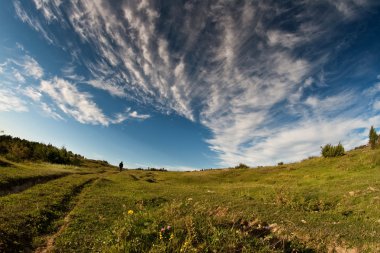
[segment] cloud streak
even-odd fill
[[[90,93],[78,90],[76,82],[87,83],[96,88],[101,88],[100,84],[95,85],[95,81],[87,81],[82,78],[69,78],[72,82],[63,78],[57,77],[44,79],[44,70],[36,60],[27,54],[15,59],[8,58],[4,63],[0,64],[3,77],[0,83],[0,111],[9,111],[22,112],[29,111],[29,106],[34,105],[40,108],[43,114],[56,120],[65,120],[64,115],[71,117],[81,123],[107,126],[111,124],[119,124],[128,119],[130,120],[134,119],[143,120],[148,119],[151,115],[144,114],[140,114],[136,111],[131,112],[130,108],[124,113],[117,113],[114,117],[110,117],[103,113],[102,109],[98,106],[93,97]],[[115,90],[111,90],[114,94],[122,96],[123,92],[119,90],[120,94]],[[71,74],[67,69],[64,74]],[[26,50],[22,49],[23,53]]]
[[[25,70],[26,74],[36,79],[38,79],[42,78],[44,74],[43,70],[36,60],[29,56],[26,56],[24,61],[23,66]]]
[[[87,93],[79,91],[76,86],[65,80],[56,77],[49,81],[41,80],[40,90],[44,93],[50,96],[56,105],[65,113],[71,116],[78,121],[82,123],[93,124],[108,125],[109,123],[107,119],[100,108],[92,101],[92,96]]]
[[[26,23],[32,28],[36,31],[40,33],[49,43],[53,43],[54,40],[48,32],[49,31],[46,31],[41,22],[37,19],[31,16],[26,12],[22,6],[21,2],[16,0],[17,1],[13,1],[16,14],[24,23]]]
[[[26,112],[29,110],[28,109],[23,100],[16,94],[10,90],[4,89],[0,89],[0,111],[5,112],[15,111],[16,112]]]
[[[93,96],[86,92],[79,91],[76,85],[66,80],[56,77],[48,81],[42,80],[39,88],[40,92],[47,94],[61,111],[72,117],[79,122],[85,124],[102,125],[107,126],[110,124],[118,124],[130,118],[142,120],[148,119],[151,115],[140,114],[135,111],[131,111],[130,107],[125,113],[118,113],[115,118],[107,117],[94,101]],[[43,110],[56,119],[62,119],[62,117],[44,103],[42,105]]]

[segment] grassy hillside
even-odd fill
[[[177,252],[340,252],[347,250],[354,252],[380,252],[380,151],[365,148],[348,152],[345,156],[337,158],[315,158],[292,164],[256,169],[231,169],[196,172],[166,172],[131,170],[118,173],[114,170],[86,175],[74,174],[33,186],[21,192],[0,197],[0,251],[11,251],[15,249],[35,249],[39,252]],[[14,164],[22,174],[28,165]],[[11,170],[6,163],[0,170]],[[17,176],[16,172],[8,177]]]

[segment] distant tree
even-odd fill
[[[376,131],[372,125],[369,132],[369,143],[372,149],[375,149],[376,148],[379,137]]]
[[[238,169],[246,169],[250,167],[245,164],[241,163],[233,168]]]
[[[321,153],[323,157],[333,157],[342,156],[345,154],[345,150],[342,144],[340,143],[336,146],[334,146],[330,144],[327,144],[323,147],[321,147]]]

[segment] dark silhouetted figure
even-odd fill
[[[123,167],[123,163],[122,160],[119,164],[120,173],[122,171]]]

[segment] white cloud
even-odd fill
[[[195,120],[190,107],[188,104],[188,101],[186,96],[184,93],[183,86],[172,86],[171,88],[171,92],[175,102],[174,103],[173,107],[176,111],[179,114],[187,118],[192,121],[194,121]]]
[[[375,101],[373,104],[373,109],[376,111],[380,111],[380,101]]]
[[[72,117],[81,123],[86,124],[102,125],[107,126],[110,124],[118,124],[130,118],[143,120],[148,119],[151,115],[144,114],[140,114],[135,111],[133,111],[129,108],[123,113],[118,113],[112,118],[105,115],[95,102],[93,101],[93,97],[88,93],[79,91],[75,84],[73,84],[63,79],[56,77],[48,81],[45,80],[41,81],[40,91],[50,96],[50,97],[59,109],[66,114]],[[42,102],[42,109],[51,117],[57,119],[62,119],[62,117],[50,106]]]
[[[166,169],[170,171],[196,171],[200,169],[199,167],[182,166],[180,165],[174,166],[169,165],[165,166],[154,166],[157,168],[162,168]],[[148,167],[150,166],[145,166]]]
[[[369,96],[373,96],[380,92],[380,82],[377,82],[379,83],[375,83],[372,87],[370,87],[362,92],[364,93],[362,94]]]
[[[99,89],[104,90],[110,93],[111,95],[119,97],[126,97],[126,93],[124,88],[121,86],[115,85],[106,81],[98,80],[92,79],[94,80],[91,80],[83,82],[83,83],[88,84],[95,88]]]
[[[38,80],[42,77],[44,73],[42,68],[36,60],[32,57],[28,55],[25,55],[20,57],[14,58],[8,58],[5,63],[1,64],[0,63],[0,68],[1,72],[11,74],[15,80],[21,83],[25,83],[27,77],[33,77],[33,78]]]
[[[168,42],[162,38],[158,40],[158,53],[161,58],[166,65],[170,65],[170,56],[168,50]]]
[[[346,17],[349,18],[353,18],[355,14],[355,13],[352,7],[352,1],[333,1],[335,2],[334,4],[338,11]]]
[[[57,111],[46,103],[43,102],[40,104],[41,108],[45,114],[46,115],[49,117],[50,117],[56,120],[64,120],[62,116],[56,112]]]
[[[119,124],[123,122],[128,119],[128,114],[124,113],[117,113],[114,118],[111,122],[114,124]]]
[[[23,64],[26,74],[35,78],[35,79],[39,79],[44,75],[43,70],[36,60],[29,56],[26,56]]]
[[[304,83],[305,87],[309,87],[313,84],[314,80],[312,77],[310,77],[306,79]]]
[[[150,118],[150,115],[146,114],[140,114],[135,111],[133,111],[129,113],[129,115],[131,118],[140,119],[146,119]]]
[[[23,93],[27,96],[33,100],[37,102],[41,100],[42,95],[40,91],[30,86],[28,87],[26,87],[24,91],[23,89]]]
[[[9,90],[1,89],[0,90],[0,111],[9,111],[24,112],[28,111],[28,109],[23,100],[13,92]]]
[[[41,34],[48,42],[52,44],[53,42],[53,40],[49,34],[43,27],[43,26],[39,20],[32,17],[22,8],[20,1],[16,0],[13,1],[13,2],[16,14],[20,19],[22,21],[25,23],[26,23],[36,31],[41,33]]]
[[[14,69],[13,73],[13,77],[19,82],[21,83],[25,83],[25,81],[26,81],[24,76],[18,71]]]
[[[113,119],[109,121],[111,121],[114,124],[118,124],[123,122],[127,120],[128,119],[135,119],[144,120],[150,118],[151,116],[147,114],[140,114],[136,111],[130,111],[132,110],[131,108],[127,108],[124,113],[117,113]]]
[[[41,80],[44,75],[44,71],[37,61],[27,54],[19,59],[9,59],[4,63],[0,64],[1,70],[6,73],[3,84],[8,85],[16,80],[21,84],[16,87],[14,91],[2,91],[2,101],[1,110],[6,111],[10,110],[17,111],[25,111],[27,108],[21,97],[25,96],[31,99],[35,104],[41,108],[45,115],[57,120],[62,120],[63,118],[57,111],[57,107],[63,112],[82,123],[89,124],[98,124],[107,126],[110,124],[118,124],[128,119],[146,119],[151,116],[144,114],[139,114],[135,111],[115,114],[115,117],[107,117],[98,105],[93,101],[93,97],[88,93],[79,91],[75,83],[56,77],[50,80]],[[74,81],[88,84],[96,88],[108,91],[112,95],[120,97],[127,97],[123,87],[108,84],[110,83],[97,80],[93,80],[87,81],[82,78],[73,78],[72,81]],[[41,81],[38,88],[33,86],[33,81],[26,83],[27,75]],[[50,97],[56,106],[46,103],[46,94]],[[67,68],[62,71],[68,75],[73,74],[73,70]],[[5,94],[11,94],[7,100]]]
[[[25,52],[25,49],[23,45],[17,42],[16,43],[16,47],[20,50],[24,52]]]
[[[321,99],[315,96],[310,96],[305,100],[305,104],[313,108],[313,110],[319,114],[324,114],[328,112],[339,111],[340,111],[350,106],[355,102],[357,98],[352,93],[348,92],[340,94],[334,96],[330,96],[323,99]]]
[[[61,0],[53,0],[49,1],[43,0],[33,0],[34,3],[37,9],[37,10],[41,10],[45,18],[49,21],[50,21],[57,18],[55,13],[60,11],[59,10],[58,8],[61,3]]]
[[[109,123],[109,121],[100,108],[96,104],[92,99],[92,96],[89,94],[84,92],[80,92],[75,85],[69,82],[56,77],[49,81],[41,80],[40,90],[44,93],[50,96],[57,106],[65,113],[71,116],[78,121],[82,123],[91,124],[98,124],[107,126]]]
[[[277,30],[272,30],[274,31],[268,31],[267,35],[268,37],[269,44],[272,46],[280,45],[286,48],[293,48],[296,46],[305,39],[303,39],[294,34]]]
[[[346,18],[350,20],[355,18],[359,15],[359,11],[362,9],[371,5],[371,1],[369,0],[330,0],[329,2],[336,7],[337,11],[341,14]]]

